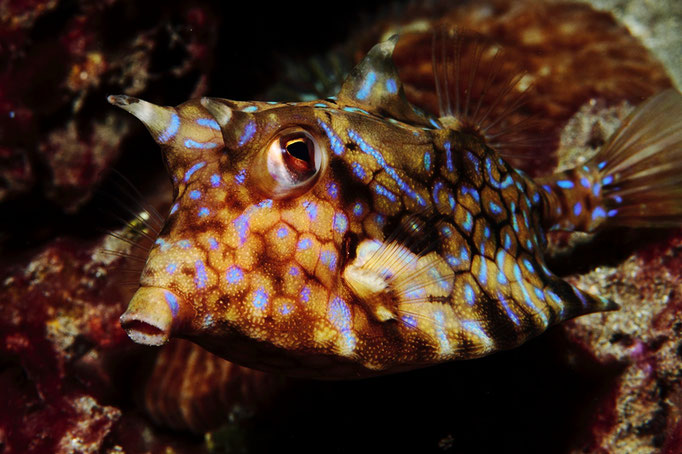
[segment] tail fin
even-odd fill
[[[650,98],[632,112],[599,152],[583,166],[539,181],[544,186],[546,227],[590,232],[605,227],[625,226],[630,227],[674,227],[682,225],[682,94],[673,89],[668,89]]]

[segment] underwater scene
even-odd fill
[[[0,453],[186,453],[355,452],[681,454],[682,448],[682,6],[679,1],[591,0],[445,0],[237,5],[216,0],[128,1],[8,0],[0,3]]]

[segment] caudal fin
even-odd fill
[[[674,227],[682,225],[682,94],[673,89],[668,89],[648,99],[632,112],[599,152],[583,166],[539,180],[545,191],[545,227],[589,232],[606,227]]]
[[[642,104],[625,120],[620,128],[589,164],[599,169],[599,180],[602,186],[603,207],[610,224],[635,227],[673,227],[682,225],[682,94],[673,89],[668,89],[652,97]]]

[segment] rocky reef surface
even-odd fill
[[[682,451],[682,241],[681,231],[617,231],[591,238],[578,235],[557,237],[553,267],[583,289],[615,299],[621,311],[582,317],[555,328],[522,347],[475,361],[449,364],[404,374],[354,382],[294,382],[232,366],[186,344],[173,344],[161,353],[134,345],[117,324],[135,283],[146,241],[141,235],[126,243],[104,232],[130,239],[124,223],[144,205],[165,213],[171,197],[157,149],[139,125],[105,103],[106,94],[122,92],[167,105],[205,94],[251,100],[277,80],[287,67],[351,39],[357,59],[365,48],[398,25],[396,17],[431,17],[445,8],[437,2],[385,10],[358,1],[345,3],[332,22],[312,1],[262,12],[256,4],[239,10],[219,2],[11,0],[0,4],[0,453],[270,452],[277,450],[354,452],[361,450],[436,452],[677,453]],[[585,55],[580,74],[559,72],[562,59],[544,60],[541,52],[528,59],[542,77],[542,61],[552,61],[554,77],[543,78],[543,96],[534,101],[539,111],[556,120],[558,153],[538,158],[548,168],[580,162],[596,150],[637,102],[664,86],[682,82],[682,6],[676,1],[597,0],[575,4],[555,3],[554,21],[524,37],[515,32],[538,20],[526,2],[465,2],[451,17],[499,40],[521,56],[531,45],[548,53],[571,43],[555,39],[559,24],[582,22],[590,32],[575,52],[590,46],[595,54]],[[546,93],[571,88],[572,101],[549,104]],[[627,85],[621,71],[610,76],[604,69],[630,65],[638,79]],[[420,74],[404,74],[415,82],[412,96],[419,98]]]

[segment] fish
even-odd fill
[[[399,372],[456,360],[474,359],[518,346],[559,323],[581,315],[618,309],[612,300],[583,291],[553,273],[546,264],[548,232],[555,230],[594,232],[620,227],[678,227],[682,221],[682,95],[674,89],[665,90],[640,104],[593,158],[573,169],[535,179],[509,164],[500,152],[499,140],[489,134],[491,123],[473,96],[459,97],[443,49],[459,45],[461,33],[447,32],[434,36],[433,68],[441,115],[431,115],[409,102],[392,57],[399,35],[375,45],[346,78],[336,96],[304,102],[252,102],[203,97],[170,108],[125,95],[112,95],[107,100],[141,120],[159,146],[173,185],[173,204],[142,271],[140,285],[119,321],[131,339],[139,344],[161,346],[174,337],[186,338],[224,359],[252,368],[294,376],[325,379],[347,379]],[[482,90],[503,99],[521,80],[515,77],[496,88],[484,81]]]

